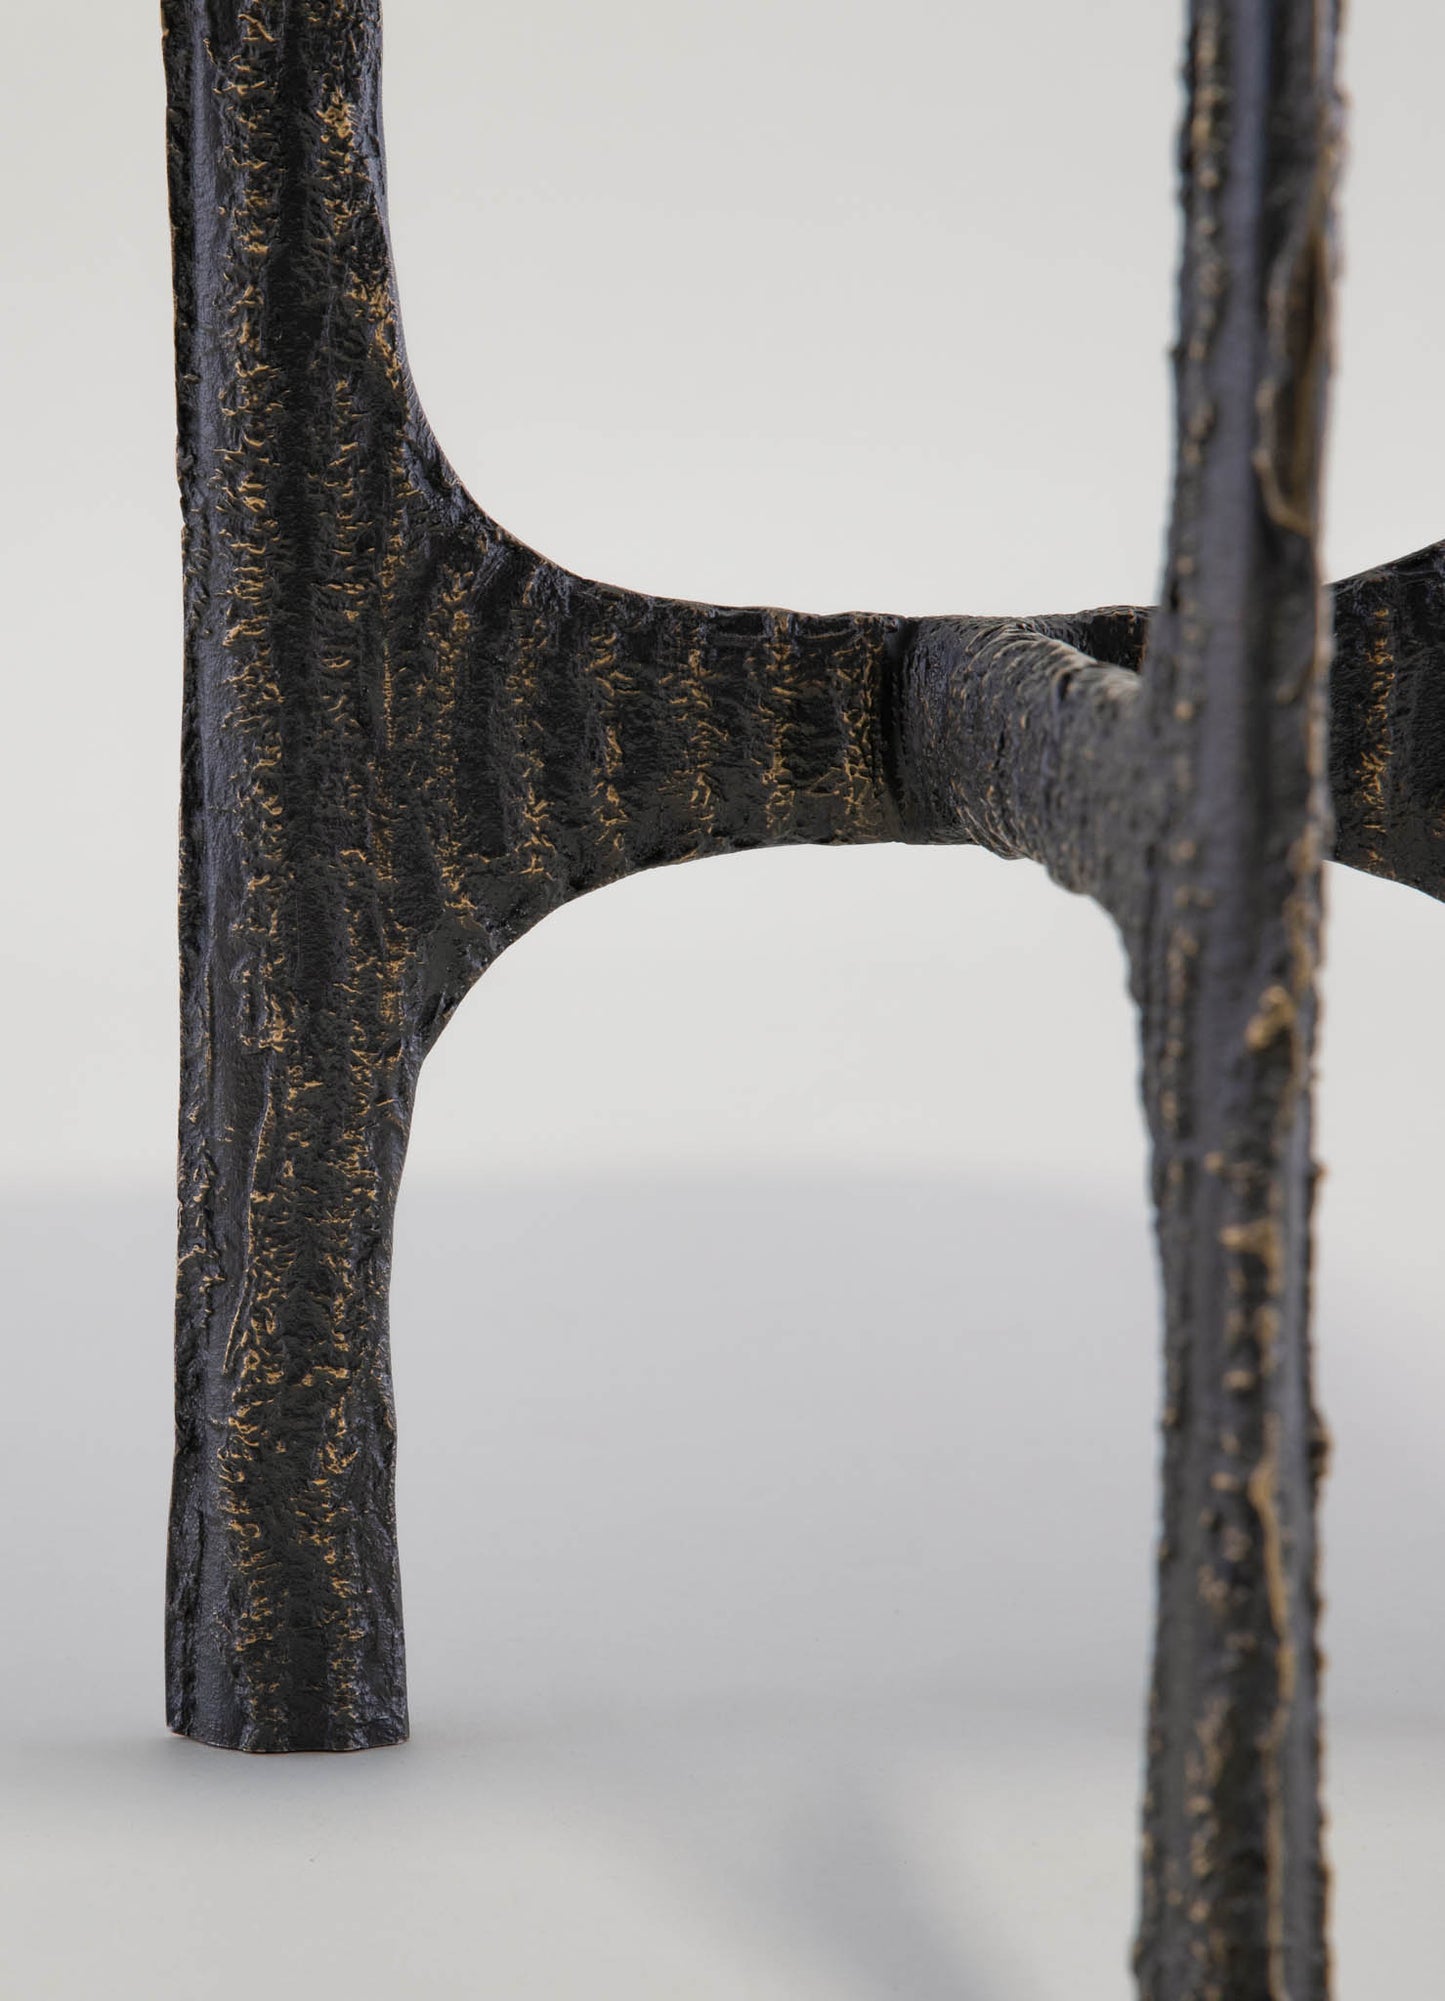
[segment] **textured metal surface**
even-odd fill
[[[566,899],[635,870],[698,856],[797,842],[976,838],[1003,852],[1038,852],[1078,887],[1092,880],[1078,799],[1045,825],[1020,787],[1013,750],[1087,760],[1098,697],[1131,681],[1029,628],[848,614],[825,618],[658,600],[578,579],[523,547],[476,508],[447,465],[413,396],[402,351],[385,229],[375,1],[169,0],[165,7],[187,619],[182,867],[183,1072],[177,1454],[169,1589],[169,1715],[178,1730],[247,1749],[344,1748],[398,1740],[406,1729],[392,1490],[394,1432],[385,1324],[392,1213],[420,1060],[472,983],[505,946]],[[953,744],[962,718],[971,764],[940,789],[909,768]],[[900,727],[910,662],[927,659],[940,700]],[[968,723],[980,699],[997,711],[986,741]]]
[[[1144,1996],[1320,2001],[1327,1989],[1320,1821],[1315,1491],[1323,1440],[1312,1402],[1309,1336],[1311,1117],[1323,863],[1327,836],[1325,707],[1328,624],[1315,552],[1334,252],[1331,213],[1338,135],[1331,1],[1285,6],[1197,2],[1192,14],[1183,156],[1185,225],[1176,370],[1176,475],[1163,604],[1152,624],[1141,676],[1149,782],[1162,805],[1134,958],[1165,1304],[1163,1519],[1144,1825],[1145,1863],[1137,1966]]]
[[[1326,1990],[1317,1770],[1314,1491],[1322,1454],[1308,1366],[1310,1111],[1321,863],[1332,838],[1324,759],[1327,671],[1336,853],[1350,864],[1443,894],[1445,544],[1338,587],[1333,667],[1315,550],[1332,275],[1331,199],[1338,129],[1330,0],[1195,0],[1191,11],[1175,500],[1164,605],[1025,620],[821,617],[659,600],[575,578],[513,540],[459,486],[415,401],[404,359],[385,227],[377,0],[164,0],[185,554],[187,658],[182,861],[183,1060],[176,1462],[168,1591],[168,1710],[177,1731],[244,1750],[354,1749],[406,1736],[386,1314],[392,1216],[420,1062],[471,984],[509,943],[563,901],[639,868],[794,842],[959,841],[1034,860],[1114,913],[1128,946],[1140,1019],[1165,1291],[1164,1515],[1138,1976],[1150,2001],[1316,2001]]]

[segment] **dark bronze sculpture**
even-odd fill
[[[1149,2001],[1313,2001],[1327,1990],[1319,1810],[1314,1496],[1324,1449],[1311,1398],[1308,1317],[1315,976],[1324,854],[1440,895],[1445,854],[1445,543],[1336,588],[1332,623],[1315,565],[1339,136],[1333,0],[1192,0],[1189,41],[1174,509],[1162,606],[1020,620],[813,616],[655,600],[571,576],[507,536],[462,491],[414,398],[402,347],[385,224],[377,0],[164,0],[187,638],[182,847],[183,1044],[176,1457],[168,1586],[168,1720],[203,1742],[257,1751],[361,1749],[406,1737],[386,1311],[392,1216],[420,1062],[471,984],[509,943],[566,899],[644,867],[792,842],[964,841],[1035,861],[1112,912],[1127,944],[1139,1014],[1165,1297],[1164,1505],[1138,1975]]]

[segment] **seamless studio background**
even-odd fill
[[[8,1333],[0,1486],[5,1585],[0,1988],[17,1999],[394,1992],[583,2001],[1085,2001],[1125,1994],[1154,1525],[1155,1299],[1131,1015],[1108,923],[1029,868],[958,850],[796,851],[695,864],[617,886],[552,917],[487,975],[427,1065],[398,1230],[393,1316],[414,1741],[364,1758],[245,1761],[165,1738],[159,1621],[168,1461],[175,1033],[174,861],[181,634],[161,76],[153,7],[7,8],[5,265],[11,360],[3,548],[10,753],[5,784],[3,1232]],[[1145,0],[1023,9],[831,0],[536,0],[527,8],[390,0],[386,92],[393,231],[413,370],[439,435],[473,493],[517,534],[582,572],[670,594],[817,609],[1048,611],[1154,596],[1166,513],[1179,18]],[[1317,1340],[1335,1456],[1324,1517],[1339,1993],[1426,2001],[1444,1944],[1437,1887],[1445,1853],[1445,1377],[1439,1243],[1445,914],[1411,893],[1335,872],[1325,991]],[[1350,16],[1345,69],[1353,103],[1327,550],[1337,576],[1445,535],[1445,408],[1436,390],[1445,269],[1427,228],[1445,164],[1435,100],[1445,43],[1439,14],[1406,1]]]

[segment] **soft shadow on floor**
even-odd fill
[[[262,1980],[276,2001],[334,1991],[609,2001],[1099,2001],[1124,1994],[1134,1894],[1138,1748],[1153,1535],[1154,1281],[1142,1206],[1033,1186],[758,1175],[742,1179],[411,1190],[399,1229],[394,1324],[401,1422],[401,1495],[414,1725],[409,1747],[352,1758],[243,1759],[166,1739],[159,1729],[160,1602],[169,1453],[170,1195],[12,1197],[0,1233],[14,1324],[0,1476],[9,1618],[0,1795],[0,1992],[70,2001],[238,2001]],[[1445,1757],[1438,1717],[1418,1708],[1440,1612],[1395,1588],[1439,1511],[1432,1401],[1409,1395],[1409,1357],[1426,1330],[1369,1300],[1343,1324],[1322,1319],[1336,1385],[1337,1495],[1348,1560],[1328,1594],[1352,1681],[1330,1756],[1341,1991],[1428,2001],[1442,1949],[1434,1886],[1445,1863]]]

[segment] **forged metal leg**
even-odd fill
[[[1320,2001],[1325,1984],[1318,1830],[1313,1485],[1318,1458],[1307,1352],[1310,1110],[1319,865],[1325,846],[1322,613],[1314,546],[1329,311],[1334,21],[1326,0],[1194,0],[1175,506],[1164,608],[1018,620],[820,617],[659,601],[576,578],[516,543],[460,489],[415,402],[404,360],[385,228],[377,0],[164,0],[188,627],[182,881],[183,1059],[176,1461],[168,1603],[169,1721],[202,1741],[254,1750],[363,1748],[406,1736],[385,1307],[393,1209],[420,1062],[467,989],[505,946],[566,899],[640,868],[770,844],[888,840],[971,842],[1034,861],[1111,910],[1127,938],[1140,1010],[1167,1306],[1165,1510],[1138,1976],[1150,2001]],[[1335,772],[1345,858],[1439,892],[1435,848],[1410,830],[1441,741],[1418,694],[1441,646],[1439,550],[1341,591]]]

